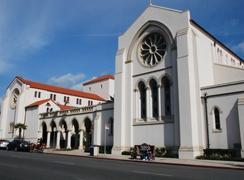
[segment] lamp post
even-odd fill
[[[104,137],[105,141],[104,146],[104,155],[106,155],[106,136],[107,132],[106,134],[107,130],[109,130],[108,124],[106,122],[105,124],[105,130]]]

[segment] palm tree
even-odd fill
[[[21,139],[21,133],[23,128],[24,131],[27,127],[27,125],[20,123],[18,123],[14,125],[14,128],[19,130],[19,139]]]

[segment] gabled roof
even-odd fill
[[[114,81],[114,76],[112,75],[103,75],[105,76],[101,76],[94,79],[88,81],[82,84],[85,85],[92,84],[98,82],[104,81],[109,79],[113,79]]]
[[[69,110],[77,108],[77,107],[70,106],[59,104],[57,102],[58,107],[59,105],[60,111]]]
[[[40,100],[33,103],[27,106],[26,107],[26,108],[31,107],[33,107],[41,105],[49,101],[51,99],[42,99],[44,100]]]
[[[60,109],[60,111],[68,110],[78,108],[76,107],[64,105],[57,103],[50,99],[42,99],[44,100],[40,100],[33,103],[27,106],[26,107],[26,108],[39,106],[43,104],[49,102],[47,101],[51,101],[57,105]]]
[[[23,83],[30,86],[32,88],[44,90],[52,92],[54,92],[69,95],[80,97],[84,98],[97,100],[100,101],[105,101],[104,99],[97,95],[93,93],[89,93],[81,91],[69,89],[61,87],[45,84],[28,80],[25,79],[21,77],[17,76],[16,78]]]

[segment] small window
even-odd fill
[[[103,85],[101,84],[100,86],[102,90],[103,86]]]
[[[50,98],[52,101],[53,97],[53,94],[50,94]]]
[[[79,99],[77,97],[76,102],[76,104],[79,104]]]
[[[53,110],[53,108],[50,108],[50,112],[54,111]]]
[[[41,98],[41,92],[38,93],[38,98]]]
[[[89,87],[89,91],[91,91],[91,87]]]
[[[214,118],[215,122],[214,120],[215,125],[215,129],[217,130],[221,130],[220,118],[220,114],[219,109],[215,107],[214,110]]]
[[[47,114],[49,112],[49,108],[47,108],[46,110]]]
[[[82,99],[80,99],[79,102],[80,105],[82,105]]]
[[[37,97],[37,91],[34,92],[34,97]]]
[[[52,100],[56,101],[56,95],[54,93],[54,99]]]

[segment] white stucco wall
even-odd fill
[[[207,106],[209,126],[209,130],[210,148],[231,149],[240,147],[241,142],[240,124],[241,117],[239,117],[238,112],[238,99],[244,96],[244,81],[240,82],[233,82],[230,84],[224,84],[216,86],[212,86],[202,89],[202,94],[207,93],[208,98],[207,99]],[[221,130],[216,130],[214,124],[214,111],[215,106],[219,109],[220,113],[220,118]]]
[[[105,80],[89,84],[85,85],[83,85],[83,90],[86,92],[94,93],[98,95],[106,100],[111,100],[110,96],[111,97],[114,97],[114,80],[112,79],[109,79]]]

